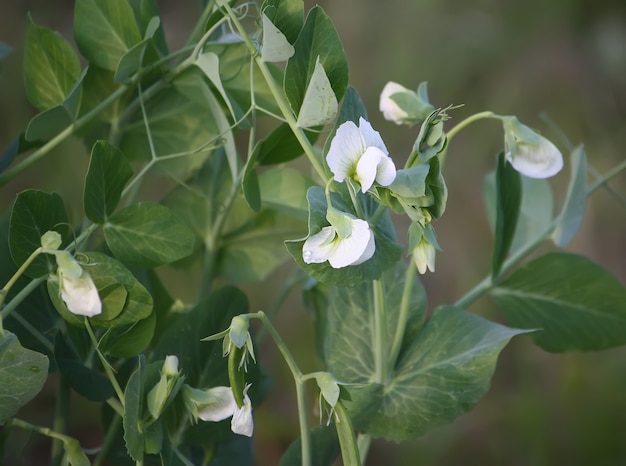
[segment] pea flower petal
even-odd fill
[[[244,393],[244,403],[242,407],[235,410],[231,422],[231,430],[237,434],[252,437],[254,426],[252,414],[252,410],[250,398]]]
[[[339,126],[331,143],[327,158],[328,165],[334,176],[335,181],[341,182],[348,178],[353,179],[361,185],[362,192],[366,192],[376,182],[383,186],[388,186],[395,178],[395,166],[379,133],[372,128],[371,124],[361,117],[358,128],[354,122],[348,121]]]

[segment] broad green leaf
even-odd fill
[[[128,380],[124,393],[125,405],[123,420],[124,438],[128,454],[136,461],[142,461],[144,450],[144,440],[142,420],[143,410],[142,383],[142,378],[145,367],[145,360],[143,356],[139,356],[137,367]]]
[[[387,211],[381,217],[376,225],[370,225],[375,236],[376,249],[372,258],[361,264],[337,269],[332,268],[328,262],[308,264],[302,259],[302,249],[306,239],[286,241],[286,245],[289,252],[301,268],[313,278],[323,283],[351,287],[363,282],[377,279],[396,262],[400,259],[402,248],[396,241],[396,234]],[[329,224],[326,219],[327,205],[323,188],[315,186],[308,189],[307,198],[309,205],[309,235],[315,234]],[[352,209],[337,193],[331,193],[333,206],[340,211],[356,215]],[[377,203],[366,197],[362,196],[370,215],[374,213]]]
[[[76,392],[90,401],[102,402],[116,394],[110,381],[103,375],[86,366],[80,359],[73,347],[65,341],[65,337],[59,333],[55,336],[54,350],[54,354],[57,365],[61,374],[69,384]]]
[[[86,177],[83,202],[86,215],[92,222],[101,224],[106,222],[109,216],[113,213],[119,202],[125,185],[132,176],[132,168],[120,150],[106,141],[102,140],[93,145],[89,167]]]
[[[263,204],[275,210],[286,214],[302,221],[306,221],[308,217],[308,205],[306,201],[306,193],[309,188],[315,184],[311,179],[303,175],[301,171],[289,167],[283,166],[282,167],[270,169],[259,174],[259,182]]]
[[[246,166],[244,173],[244,177],[242,181],[242,188],[245,200],[250,208],[255,212],[259,212],[261,209],[261,195],[258,177],[255,168],[254,159],[257,157],[251,157]]]
[[[522,186],[522,196],[519,216],[513,241],[509,251],[514,252],[545,233],[552,223],[553,207],[553,197],[549,182],[545,179],[537,179],[521,176]],[[495,232],[496,200],[495,172],[491,172],[485,177],[483,185],[484,200],[489,223]]]
[[[336,116],[338,108],[338,102],[324,69],[320,62],[318,56],[313,73],[308,84],[298,116],[297,125],[302,128],[307,128],[324,125],[330,122]]]
[[[152,313],[146,318],[138,321],[126,327],[117,327],[106,334],[103,338],[101,343],[101,347],[105,353],[114,357],[127,358],[138,355],[146,349],[150,343],[155,331],[156,317],[156,313]]]
[[[262,14],[262,51],[261,55],[263,60],[267,62],[280,62],[288,60],[293,55],[295,51],[293,47],[289,42],[286,37],[272,22],[263,12]]]
[[[10,332],[5,330],[0,333],[0,425],[16,414],[18,410],[32,399],[41,391],[48,374],[48,358],[42,354],[22,347],[16,336]]]
[[[510,249],[514,237],[520,209],[522,192],[521,191],[521,175],[505,159],[504,153],[500,153],[498,157],[496,176],[496,218],[494,234],[494,247],[492,255],[492,277],[497,277]]]
[[[159,18],[155,16],[150,21],[146,27],[144,39],[136,44],[121,57],[116,68],[114,78],[114,82],[121,82],[130,77],[143,67],[146,62],[151,60],[147,59],[148,58],[153,36],[160,26],[160,22]],[[156,57],[155,52],[152,57]]]
[[[576,233],[581,225],[584,213],[587,196],[586,178],[587,172],[587,162],[584,148],[581,144],[572,153],[570,158],[571,164],[571,170],[570,181],[564,205],[557,222],[556,228],[553,234],[553,242],[559,247],[564,247],[569,243]]]
[[[380,392],[378,409],[364,431],[370,435],[396,441],[407,440],[453,420],[473,407],[487,393],[499,353],[513,336],[525,332],[499,325],[452,306],[437,307],[419,334],[408,342]],[[327,359],[329,368],[338,380],[358,384],[370,384],[375,381],[373,312],[371,302],[362,296],[362,289],[342,289],[331,305],[329,323]],[[370,395],[366,403],[373,403]]]
[[[285,36],[289,43],[293,44],[296,40],[302,28],[304,21],[304,2],[301,0],[265,0],[261,8],[263,13]]]
[[[24,67],[25,91],[30,102],[41,111],[47,110],[60,104],[66,99],[78,79],[81,72],[81,68],[78,58],[69,43],[57,32],[35,25],[29,16],[27,28],[24,58]]]
[[[77,0],[75,4],[74,19],[74,37],[81,53],[88,59],[90,63],[109,70],[115,71],[122,56],[141,40],[139,32],[132,9],[126,0]]]
[[[102,314],[90,318],[90,322],[93,327],[101,327],[108,328],[125,326],[142,320],[148,317],[152,311],[152,296],[120,262],[110,256],[96,252],[86,252],[79,255],[79,259],[84,263],[83,267],[91,276],[98,290],[103,306]],[[69,311],[60,297],[59,283],[55,277],[50,277],[47,283],[49,295],[54,305],[65,320],[75,326],[84,326],[84,320],[82,316],[76,316]]]
[[[189,178],[193,173],[197,172],[211,154],[223,141],[215,110],[220,106],[213,106],[215,99],[199,71],[194,68],[184,73],[175,80],[173,86],[169,86],[145,103],[146,112],[148,116],[146,123],[138,110],[126,126],[119,148],[131,160],[150,160],[150,145],[145,124],[149,125],[155,156],[159,161],[157,166],[177,180]],[[221,108],[219,117],[224,117]]]
[[[258,144],[258,160],[260,165],[272,165],[287,162],[301,156],[304,152],[300,143],[287,123],[282,123],[275,129],[263,140]],[[319,131],[303,131],[310,144],[313,145],[319,136]]]
[[[83,93],[79,116],[83,116],[100,104],[120,87],[120,84],[115,83],[113,79],[114,75],[113,71],[97,67],[96,65],[89,65],[86,69],[86,75],[83,81]],[[98,114],[98,118],[107,122],[111,122],[117,119],[125,104],[125,99],[120,99],[116,105],[111,105],[105,108]]]
[[[192,252],[194,244],[194,237],[191,231],[171,210],[162,205],[150,203],[140,203],[125,208],[112,215],[104,226],[104,232],[106,243],[115,256],[127,263],[144,267],[153,267],[177,261],[187,256]]]
[[[47,193],[36,190],[27,190],[19,194],[14,202],[11,214],[9,232],[9,242],[12,259],[20,267],[34,251],[41,246],[41,236],[48,231],[53,230],[58,232],[64,239],[68,239],[68,221],[67,216],[62,198],[57,193]],[[37,278],[45,275],[56,268],[56,261],[53,256],[46,254],[40,254],[26,270],[25,274],[32,278]]]
[[[309,11],[303,28],[294,45],[295,53],[289,60],[285,71],[284,88],[287,97],[294,111],[299,114],[303,102],[308,84],[314,72],[318,59],[326,72],[329,81],[337,100],[340,101],[346,91],[348,84],[348,67],[343,46],[337,33],[331,21],[321,7],[315,6]]]
[[[189,312],[180,316],[177,321],[164,332],[154,351],[153,360],[164,359],[168,355],[176,355],[179,360],[179,366],[184,372],[186,376],[186,383],[193,387],[204,388],[221,385],[228,385],[227,369],[227,358],[222,358],[222,341],[200,341],[204,338],[228,328],[233,317],[248,312],[248,301],[246,295],[237,288],[228,286],[213,292],[206,300],[201,302]]]
[[[518,327],[540,329],[532,335],[536,343],[547,351],[556,352],[579,350],[599,350],[626,344],[626,288],[610,272],[585,257],[564,253],[550,253],[536,259],[517,270],[492,291],[492,295],[510,323]]]
[[[150,28],[154,26],[153,19],[154,17],[160,18],[159,8],[157,0],[129,0],[129,3],[135,15],[135,19],[138,25],[140,36],[145,38]],[[149,34],[148,35],[152,37],[158,51],[164,56],[168,54],[168,49],[162,23],[160,20],[157,29]]]

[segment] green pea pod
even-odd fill
[[[346,466],[361,466],[359,451],[351,421],[340,399],[334,407],[336,417],[335,424],[341,449],[343,464]]]
[[[239,366],[244,355],[244,351],[245,345],[243,348],[239,348],[232,343],[228,358],[228,374],[231,387],[236,403],[239,408],[243,407],[244,401],[245,375],[244,370]]]

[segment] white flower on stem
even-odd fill
[[[373,129],[369,122],[360,117],[358,128],[354,122],[348,121],[339,126],[331,142],[326,160],[330,169],[334,176],[335,181],[341,182],[349,178],[354,180],[360,184],[362,192],[366,192],[376,181],[382,186],[387,186],[395,180],[396,169],[392,160],[388,155],[388,151],[379,133]]]
[[[358,218],[330,207],[327,214],[327,218],[331,225],[323,228],[320,232],[308,237],[303,246],[303,259],[306,264],[329,262],[333,268],[340,268],[348,266],[361,264],[372,257],[375,251],[375,242],[374,235],[367,221]]]
[[[90,317],[101,314],[102,310],[102,303],[93,279],[67,251],[56,251],[55,255],[58,267],[57,272],[59,277],[61,292],[61,297],[70,312],[74,314]]]
[[[230,387],[220,386],[205,390],[199,390],[185,385],[183,388],[183,393],[185,404],[195,419],[199,418],[204,421],[218,422],[232,416],[231,425],[231,429],[234,433],[251,437],[254,429],[251,402],[247,394],[250,385],[247,385],[244,390],[244,399],[242,407],[238,407],[231,388]]]
[[[412,253],[412,257],[420,274],[425,274],[428,268],[431,272],[435,272],[435,264],[436,252],[435,247],[426,240],[422,238]]]
[[[526,176],[533,178],[548,178],[558,173],[563,168],[563,158],[561,153],[553,143],[527,126],[519,122],[515,116],[502,118],[505,137],[505,157],[512,165],[515,170]]]
[[[427,92],[427,82],[421,83],[417,92],[411,90],[395,82],[390,81],[384,86],[379,99],[379,108],[386,120],[391,121],[398,125],[403,124],[413,125],[426,119],[430,113],[434,111],[434,106],[429,103]]]

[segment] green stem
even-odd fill
[[[14,313],[16,314],[11,314],[11,318],[14,319],[21,325],[36,339],[51,353],[55,352],[52,344],[49,339],[44,336],[40,331],[18,313]]]
[[[49,141],[20,162],[0,175],[0,186],[4,185],[16,176],[45,156],[49,153],[68,137],[80,129],[88,123],[112,103],[120,97],[129,89],[129,85],[122,85],[106,99],[62,131]]]
[[[38,433],[51,438],[60,440],[64,442],[76,442],[76,440],[68,436],[55,431],[49,428],[38,426],[17,418],[10,418],[5,421],[5,425],[8,426],[19,427],[23,429]]]
[[[311,164],[321,180],[326,181],[327,177],[323,166],[316,156],[313,149],[302,128],[297,125],[297,121],[290,106],[285,97],[284,94],[275,81],[267,65],[262,59],[253,43],[250,40],[245,30],[232,9],[226,1],[220,1],[221,7],[224,8],[235,27],[242,37],[261,72],[285,120],[291,129],[304,151]]]
[[[385,306],[384,291],[384,285],[382,279],[372,281],[373,286],[374,304],[374,340],[373,344],[374,348],[375,376],[375,382],[380,383],[384,385],[387,381],[387,370],[388,360],[386,356],[388,351],[387,342],[387,318]]]
[[[447,139],[449,141],[459,132],[463,129],[468,126],[472,123],[482,119],[491,118],[499,119],[501,117],[490,111],[484,111],[470,116],[463,120],[446,132]]]
[[[22,301],[44,281],[47,277],[44,276],[33,280],[29,283],[19,292],[11,299],[11,301],[4,306],[0,312],[2,319],[5,319]]]
[[[110,365],[98,347],[99,345],[89,322],[88,317],[85,317],[84,323],[92,343],[108,377],[123,407],[125,406],[125,398],[124,393],[120,386]]]
[[[53,430],[64,435],[67,433],[70,407],[70,388],[68,383],[63,376],[59,376],[58,383],[55,418],[53,425]],[[64,452],[63,440],[58,439],[54,439],[52,444],[51,457],[51,463],[56,466],[61,464]]]
[[[97,456],[91,466],[101,466],[111,448],[116,440],[117,434],[121,425],[122,417],[120,416],[114,416],[110,423],[104,438],[103,444]]]
[[[6,284],[0,291],[0,310],[2,307],[5,299],[12,286],[13,286],[30,265],[41,253],[43,249],[42,247],[38,247],[35,251],[33,251],[30,255],[13,275]],[[0,331],[2,331],[2,321],[0,318]]]
[[[415,279],[415,263],[412,259],[408,264],[406,270],[403,290],[396,329],[390,352],[389,363],[389,367],[391,368],[395,367],[400,351],[406,328],[406,324],[408,320],[412,289]]]
[[[311,449],[311,442],[309,428],[309,422],[307,404],[306,388],[304,384],[304,376],[297,365],[293,357],[279,334],[263,311],[258,311],[257,313],[247,314],[251,318],[256,318],[260,320],[272,338],[288,366],[295,381],[298,410],[301,439],[301,446],[302,466],[312,466]]]

